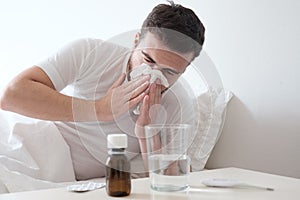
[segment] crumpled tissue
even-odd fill
[[[145,75],[150,75],[150,84],[154,83],[157,79],[158,80],[160,85],[167,87],[169,87],[169,84],[167,79],[160,70],[156,69],[151,69],[153,68],[146,64],[143,64],[133,70],[130,74],[130,76],[131,80],[132,80],[140,76]],[[135,115],[139,115],[140,113],[140,103],[133,111],[133,112]]]
[[[130,74],[130,76],[131,80],[132,80],[142,75],[150,75],[150,84],[154,83],[157,79],[160,80],[160,84],[166,87],[169,87],[169,84],[167,79],[160,70],[156,69],[152,69],[149,65],[145,64],[143,64],[133,70]]]

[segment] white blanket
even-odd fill
[[[65,142],[55,125],[51,122],[42,121],[24,117],[0,110],[0,193],[26,191],[36,189],[42,189],[62,186],[64,182],[75,182],[75,177],[72,162],[68,145]]]

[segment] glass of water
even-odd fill
[[[158,191],[177,191],[186,190],[189,186],[190,163],[190,159],[187,154],[187,150],[190,144],[191,126],[187,124],[154,124],[145,126],[145,131],[148,159],[149,173],[151,185],[151,189]]]

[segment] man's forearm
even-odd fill
[[[5,110],[15,112],[26,116],[45,120],[58,121],[93,121],[97,119],[95,112],[95,102],[74,98],[64,95],[45,85],[41,83],[30,80],[24,79],[26,80],[19,80],[19,83],[8,86],[3,95],[1,101],[1,108]]]

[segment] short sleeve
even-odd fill
[[[85,60],[91,50],[92,51],[95,47],[95,43],[93,39],[88,38],[84,39],[79,39],[71,42],[64,46],[51,56],[35,65],[39,67],[48,75],[51,80],[57,91],[61,91],[63,89],[67,86],[75,82],[78,76],[80,69],[84,64]]]

